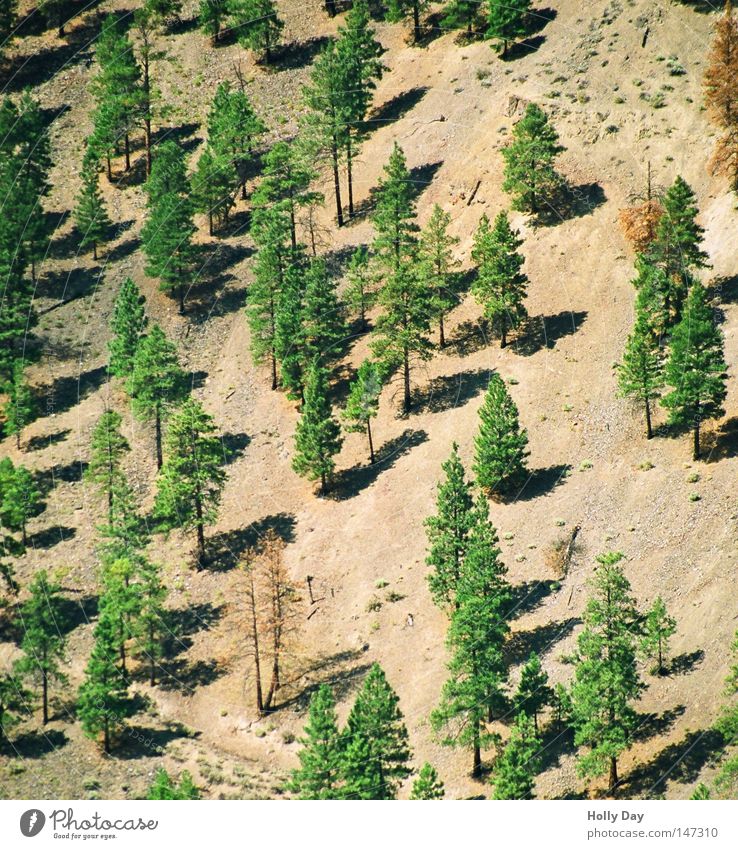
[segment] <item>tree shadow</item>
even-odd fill
[[[90,624],[98,615],[99,600],[97,595],[81,595],[79,590],[63,587],[64,591],[79,596],[75,599],[66,596],[60,600],[60,613],[58,625],[60,633],[65,634],[70,633],[80,626]]]
[[[251,550],[255,551],[259,550],[261,540],[268,531],[273,531],[286,543],[294,542],[294,532],[296,521],[294,514],[283,512],[278,514],[270,515],[252,523],[247,527],[220,533],[215,535],[208,540],[208,562],[206,567],[212,571],[226,571],[235,567],[245,552]]]
[[[394,97],[372,110],[367,118],[363,123],[362,129],[368,133],[385,124],[397,121],[418,105],[430,89],[426,86],[416,86]]]
[[[141,240],[137,235],[122,241],[106,252],[102,255],[101,259],[104,264],[115,263],[128,257],[136,251],[141,246]]]
[[[707,288],[707,296],[709,300],[716,300],[722,304],[730,304],[738,302],[738,275],[720,276],[713,279]]]
[[[511,344],[515,352],[523,356],[530,356],[545,348],[552,349],[559,340],[577,332],[581,325],[588,317],[588,311],[573,311],[567,310],[554,314],[537,316],[529,319],[523,333],[514,340]]]
[[[160,757],[165,751],[167,746],[175,740],[193,736],[193,732],[185,726],[177,722],[168,722],[164,728],[154,728],[130,724],[125,726],[118,736],[118,744],[115,749],[115,758],[121,760],[129,760],[152,757]],[[195,736],[200,736],[198,731]]]
[[[394,466],[398,459],[408,453],[415,447],[427,441],[429,436],[426,431],[421,429],[406,429],[402,434],[387,441],[375,454],[375,463],[370,465],[361,465],[339,472],[336,476],[333,488],[327,497],[339,501],[352,498],[371,485],[382,472]]]
[[[199,122],[188,122],[180,125],[169,127],[161,127],[153,134],[152,141],[153,150],[151,155],[156,156],[156,146],[165,141],[175,141],[186,153],[200,143],[201,139],[192,137],[200,127]]]
[[[49,386],[45,388],[40,388],[39,392],[47,399],[47,407],[55,413],[65,412],[77,405],[85,398],[104,384],[108,378],[108,372],[107,365],[102,365],[77,374],[58,378]]]
[[[190,661],[185,658],[176,658],[160,664],[159,674],[160,678],[157,685],[160,689],[167,691],[176,691],[193,694],[197,688],[211,684],[226,673],[226,667],[214,659]],[[145,663],[141,670],[142,676],[148,675],[148,671]]]
[[[411,184],[412,196],[416,201],[430,183],[438,170],[444,162],[440,160],[435,162],[417,166],[409,171],[409,178],[407,182]],[[347,221],[347,226],[359,222],[362,218],[371,213],[375,206],[378,187],[373,187],[366,198],[355,205],[354,216]]]
[[[705,652],[701,648],[689,653],[684,653],[674,657],[668,665],[667,671],[667,675],[685,675],[693,671],[703,660],[705,656]]]
[[[527,14],[527,19],[526,34],[529,36],[540,32],[550,23],[557,19],[558,13],[556,9],[549,7],[539,9],[531,9]]]
[[[11,751],[15,757],[26,759],[38,759],[65,746],[69,741],[65,733],[55,729],[40,729],[18,735],[15,739],[9,742],[5,742],[5,746]],[[2,738],[0,738],[0,748],[2,748]]]
[[[722,422],[717,432],[706,433],[702,435],[703,462],[708,463],[714,463],[738,455],[738,416],[734,416]]]
[[[27,547],[34,549],[48,549],[60,543],[70,540],[76,536],[77,529],[73,527],[57,525],[49,527],[30,535],[27,540]]]
[[[57,301],[50,306],[40,311],[41,315],[47,314],[75,300],[85,297],[95,290],[100,282],[99,270],[77,266],[66,271],[47,271],[39,283],[38,294]]]
[[[317,36],[301,41],[296,41],[281,45],[274,50],[270,64],[274,70],[296,70],[310,65],[318,54],[323,50],[332,39],[327,36]]]
[[[358,686],[362,678],[369,670],[372,664],[368,662],[355,664],[363,655],[362,650],[346,650],[319,658],[297,678],[290,682],[285,689],[297,692],[280,702],[280,708],[291,708],[302,713],[308,709],[311,698],[321,685],[326,684],[330,686],[336,701],[339,702],[351,694]],[[303,684],[307,678],[309,683]]]
[[[576,616],[560,621],[552,621],[527,631],[517,631],[512,633],[505,645],[504,653],[509,663],[514,664],[525,662],[532,652],[542,655],[549,651],[554,644],[568,636],[582,620]]]
[[[413,46],[426,47],[447,32],[447,28],[442,26],[443,20],[447,13],[443,10],[432,13],[426,16],[425,20],[422,24],[421,39]]]
[[[579,185],[571,185],[563,183],[556,195],[548,205],[537,213],[536,222],[544,226],[553,226],[573,218],[580,218],[591,214],[596,209],[608,200],[600,183],[593,182]]]
[[[490,370],[466,370],[455,374],[433,377],[426,387],[418,393],[411,413],[435,413],[442,412],[462,406],[477,396],[487,388],[491,374]]]
[[[564,483],[572,466],[568,464],[559,464],[534,470],[529,475],[525,482],[517,493],[513,494],[506,500],[513,501],[527,501],[547,494],[557,487]]]
[[[636,729],[631,738],[638,742],[643,742],[653,737],[665,734],[673,725],[676,720],[685,713],[686,709],[685,705],[679,705],[660,714],[652,713],[645,713],[638,714],[637,719],[638,724]]]
[[[501,60],[505,62],[511,62],[537,51],[545,43],[546,39],[544,35],[534,35],[513,43],[509,45],[505,56],[500,56]]]
[[[76,483],[81,481],[84,473],[89,464],[86,461],[75,460],[63,465],[56,465],[44,470],[39,470],[35,480],[45,494],[54,489],[59,483]]]
[[[242,456],[245,450],[251,442],[251,437],[245,433],[226,433],[221,436],[221,444],[223,452],[223,461],[225,465],[230,465]]]
[[[513,586],[512,591],[511,605],[508,613],[507,618],[512,619],[518,618],[537,609],[547,597],[560,588],[560,583],[553,580],[527,582]]]
[[[167,630],[163,640],[163,658],[171,659],[192,647],[191,635],[208,630],[222,618],[225,606],[221,605],[216,606],[209,602],[191,604],[186,607],[167,610],[164,616],[164,621]]]
[[[69,428],[53,433],[34,436],[27,440],[26,445],[26,451],[30,452],[35,451],[43,450],[51,446],[65,441],[71,432]]]
[[[575,754],[576,750],[574,730],[567,726],[560,727],[557,722],[551,722],[546,725],[541,736],[541,746],[539,752],[541,772],[560,766],[563,757]]]
[[[639,793],[646,793],[650,795],[661,785],[663,789],[668,780],[684,784],[696,781],[703,767],[713,760],[723,749],[725,744],[723,736],[714,727],[703,730],[688,731],[683,739],[666,747],[649,761],[635,767],[623,782],[630,796]]]

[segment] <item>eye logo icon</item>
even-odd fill
[[[20,820],[20,829],[22,834],[27,837],[33,837],[40,833],[45,824],[45,816],[43,812],[37,809],[30,809],[22,814]]]

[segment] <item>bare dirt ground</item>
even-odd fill
[[[623,759],[624,795],[684,798],[709,771],[715,736],[705,731],[717,713],[738,611],[734,586],[738,515],[735,495],[738,319],[730,285],[722,289],[726,357],[731,368],[726,417],[711,430],[709,459],[693,465],[687,437],[644,438],[640,412],[616,398],[614,370],[631,324],[633,257],[618,228],[617,212],[645,187],[647,161],[662,188],[680,173],[697,191],[712,266],[704,280],[734,276],[735,198],[706,170],[714,135],[702,111],[700,86],[713,17],[673,2],[557,2],[531,48],[503,63],[484,41],[459,46],[456,33],[441,33],[422,48],[409,47],[404,26],[378,25],[389,71],[376,89],[376,130],[364,144],[356,169],[358,202],[367,201],[396,139],[425,187],[417,206],[421,225],[436,202],[450,211],[465,265],[479,216],[506,208],[500,151],[516,118],[515,98],[538,101],[550,113],[566,148],[559,167],[577,189],[579,204],[547,227],[513,216],[525,238],[531,331],[503,352],[480,333],[477,306],[470,296],[451,315],[449,348],[415,370],[418,404],[408,417],[399,417],[399,387],[387,387],[375,429],[383,460],[369,471],[362,437],[350,434],[338,459],[341,480],[333,497],[319,498],[290,468],[296,410],[251,363],[243,305],[250,277],[247,203],[239,202],[233,235],[207,241],[220,271],[212,284],[207,268],[184,319],[144,273],[138,234],[143,211],[142,187],[103,186],[119,235],[98,264],[78,254],[68,216],[62,219],[37,289],[44,357],[31,373],[46,410],[25,432],[22,456],[8,439],[1,450],[53,480],[47,510],[30,528],[35,545],[16,567],[22,584],[39,568],[59,569],[72,598],[80,599],[80,622],[70,642],[70,684],[45,735],[21,728],[19,758],[0,759],[0,792],[3,796],[124,798],[142,795],[157,765],[190,769],[209,797],[275,796],[295,757],[311,688],[320,681],[333,681],[344,717],[364,671],[377,659],[400,696],[418,767],[426,758],[436,766],[452,799],[489,793],[469,776],[469,755],[437,745],[427,723],[445,677],[444,620],[427,593],[423,519],[433,511],[435,483],[454,439],[470,463],[479,407],[491,369],[514,382],[511,390],[530,436],[532,477],[514,502],[491,505],[511,580],[524,588],[510,649],[517,663],[537,648],[553,681],[571,676],[562,658],[573,646],[595,555],[608,550],[623,550],[635,595],[644,606],[660,593],[679,624],[672,651],[681,661],[677,672],[648,680],[638,741]],[[132,449],[129,471],[146,509],[153,498],[152,433],[131,418],[121,385],[106,380],[107,324],[118,285],[130,274],[146,294],[148,312],[179,344],[196,389],[235,453],[212,545],[225,552],[222,570],[193,571],[190,539],[176,533],[156,538],[152,553],[163,564],[186,631],[169,679],[159,687],[136,684],[154,704],[110,758],[83,737],[68,713],[89,652],[97,588],[94,546],[101,505],[80,480],[91,427],[108,402],[122,413]],[[247,659],[236,631],[233,562],[270,526],[287,540],[286,558],[295,580],[313,575],[317,612],[305,622],[283,708],[267,719],[256,720]],[[294,133],[300,88],[309,73],[304,58],[285,60],[277,72],[265,72],[236,44],[213,49],[189,22],[166,40],[169,57],[154,68],[164,101],[175,105],[161,128],[195,149],[216,83],[233,77],[239,61],[273,139]],[[16,45],[18,78],[37,83],[42,105],[54,113],[54,190],[47,209],[62,216],[74,205],[83,138],[89,129],[91,58],[99,11],[77,18],[64,40],[46,32]],[[569,743],[551,733],[536,795],[553,798],[589,792],[577,777]],[[280,2],[286,40],[303,42],[336,30],[319,4]],[[330,187],[326,181],[326,252],[371,241],[372,227],[365,216],[338,232],[331,225]],[[578,524],[580,545],[567,577],[557,585],[545,559],[548,547]],[[367,338],[358,338],[343,366],[343,379],[367,352]],[[667,59],[674,56],[687,73],[670,75]],[[0,644],[0,663],[11,659],[14,646]],[[129,7],[124,3],[103,3],[98,10]],[[379,611],[366,608],[375,596],[383,602]],[[666,106],[650,105],[659,92]]]

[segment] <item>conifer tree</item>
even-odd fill
[[[217,431],[213,420],[194,399],[188,399],[172,417],[168,427],[165,443],[166,456],[158,478],[158,488],[154,511],[156,516],[169,520],[177,527],[196,530],[198,546],[198,567],[202,568],[205,562],[204,527],[215,522],[226,477],[223,467],[223,451],[219,438],[213,435]]]
[[[343,428],[348,432],[366,433],[368,439],[370,459],[370,465],[375,463],[375,453],[371,425],[371,420],[378,414],[379,400],[382,388],[382,381],[380,371],[376,363],[368,359],[362,362],[358,369],[356,377],[350,386],[349,395],[342,416],[345,423]]]
[[[99,418],[92,432],[90,447],[90,459],[84,474],[84,479],[98,488],[105,497],[108,505],[108,521],[112,521],[115,487],[123,477],[121,465],[124,454],[131,448],[120,430],[122,418],[118,412],[108,409]]]
[[[44,570],[38,572],[28,587],[31,596],[20,608],[19,623],[23,633],[21,648],[25,655],[18,665],[18,670],[23,674],[31,676],[39,682],[41,689],[42,719],[44,726],[49,720],[48,699],[49,687],[52,682],[66,685],[67,679],[59,664],[65,660],[65,641],[64,633],[67,625],[61,593],[61,586],[50,580]]]
[[[219,42],[221,30],[228,13],[228,4],[227,0],[200,0],[198,19],[200,27],[210,37],[214,46]]]
[[[187,378],[179,363],[176,346],[168,340],[159,325],[153,325],[149,333],[141,339],[136,349],[132,369],[127,384],[127,390],[130,395],[134,414],[141,419],[154,422],[157,469],[161,469],[163,460],[162,445],[162,426],[175,408],[182,404],[188,396]]]
[[[125,557],[115,560],[103,561],[102,578],[103,589],[99,604],[101,615],[110,621],[119,653],[121,674],[127,677],[127,645],[137,632],[137,624],[141,606],[140,599],[140,585],[135,581],[136,573],[136,562],[130,558]]]
[[[77,702],[77,713],[85,733],[89,737],[95,740],[102,732],[104,751],[110,754],[113,734],[134,711],[134,703],[129,694],[127,680],[118,664],[119,649],[116,639],[115,622],[108,616],[102,614],[94,630],[94,645],[85,672],[85,678],[79,690]]]
[[[119,377],[128,377],[132,372],[136,354],[147,324],[144,306],[145,298],[133,280],[128,276],[123,282],[116,298],[110,325],[111,338],[108,344],[109,354],[109,369],[112,374]]]
[[[509,739],[494,765],[491,780],[494,789],[493,800],[521,800],[533,798],[535,778],[540,768],[540,757],[541,745],[533,722],[529,716],[521,712],[517,717]]]
[[[555,171],[554,162],[558,154],[566,149],[559,144],[559,137],[554,127],[550,124],[547,116],[538,105],[531,103],[527,108],[523,118],[514,125],[511,142],[501,150],[505,161],[503,190],[513,195],[513,208],[535,214],[549,204],[562,182],[561,176]]]
[[[308,717],[303,736],[300,741],[302,747],[298,754],[300,766],[294,770],[287,788],[301,799],[342,799],[342,763],[343,741],[339,732],[334,698],[331,688],[323,683],[316,691],[310,701]]]
[[[323,362],[331,362],[341,356],[343,343],[347,336],[343,305],[338,298],[336,280],[328,274],[324,258],[319,257],[310,259],[304,278],[304,294],[301,312],[301,342],[304,348],[305,356],[309,361],[319,356]]]
[[[306,290],[309,275],[314,277],[314,268],[308,264],[307,258],[301,247],[291,257],[284,271],[280,290],[278,294],[276,306],[274,350],[280,365],[280,382],[290,399],[303,401],[306,372],[312,358],[320,352],[320,344],[311,352],[308,348],[305,325],[306,319]],[[329,358],[329,352],[326,352],[326,362]],[[314,329],[319,332],[320,328],[316,325]]]
[[[454,441],[450,457],[441,466],[446,478],[437,485],[436,515],[425,519],[425,524],[428,540],[428,554],[425,562],[434,570],[428,576],[429,588],[435,604],[447,610],[457,604],[457,588],[468,546],[469,536],[475,520],[471,483],[465,479],[465,471],[458,453],[458,445]]]
[[[480,422],[479,432],[475,439],[475,458],[473,466],[478,485],[484,492],[505,494],[518,484],[525,475],[528,439],[526,430],[520,430],[517,408],[502,379],[497,373],[492,373],[484,402],[479,412]]]
[[[0,243],[0,279],[4,280],[2,298],[0,298],[0,385],[13,380],[17,362],[23,360],[25,347],[32,329],[37,323],[37,314],[34,304],[35,285],[17,270],[11,270],[12,260],[12,252]]]
[[[82,169],[82,187],[77,199],[77,205],[75,211],[76,226],[81,235],[80,245],[83,250],[91,245],[94,260],[98,259],[97,246],[104,244],[107,240],[111,224],[99,189],[97,168],[88,166]]]
[[[21,435],[23,430],[33,419],[36,408],[34,397],[25,377],[25,363],[19,359],[14,363],[12,381],[8,387],[8,400],[5,406],[5,433],[16,436],[16,447],[21,450]]]
[[[681,319],[682,307],[694,279],[694,272],[699,269],[709,267],[708,256],[701,248],[704,230],[696,221],[698,210],[694,191],[679,175],[662,199],[663,212],[656,229],[656,238],[649,248],[649,260],[660,267],[668,279],[669,285],[666,294],[666,309],[673,324]]]
[[[365,247],[360,246],[352,254],[347,271],[347,281],[344,296],[349,309],[358,316],[360,331],[365,333],[368,329],[367,311],[374,305],[377,296],[375,279],[370,266],[369,254]]]
[[[712,161],[715,170],[729,175],[733,191],[738,190],[738,93],[736,89],[736,80],[738,80],[738,21],[734,15],[732,2],[727,0],[723,16],[716,23],[714,28],[715,32],[708,58],[708,64],[703,81],[706,103],[709,115],[717,126],[724,131],[722,136],[718,141]]]
[[[209,235],[215,235],[215,221],[220,226],[227,225],[230,208],[233,204],[233,193],[236,188],[237,175],[230,160],[216,154],[208,145],[198,159],[196,170],[192,180],[192,196],[195,210],[208,216]]]
[[[308,368],[305,386],[305,396],[301,416],[295,431],[295,451],[292,462],[293,469],[300,475],[312,480],[321,479],[321,493],[327,492],[335,467],[334,456],[340,449],[342,442],[339,425],[334,418],[328,394],[328,381],[326,371],[317,358]]]
[[[105,563],[111,563],[120,560],[126,560],[138,564],[141,559],[141,553],[151,540],[146,523],[138,511],[138,500],[135,493],[126,479],[122,477],[114,484],[112,517],[108,517],[108,523],[98,527],[102,540],[98,547],[101,560]]]
[[[539,733],[538,716],[542,709],[552,703],[553,697],[553,691],[548,685],[548,675],[542,668],[539,656],[533,651],[527,661],[522,668],[520,680],[514,699],[514,703],[517,711],[533,719],[535,734]]]
[[[443,782],[439,778],[437,772],[432,765],[427,762],[425,762],[413,784],[410,797],[410,800],[442,800],[445,796],[445,790]]]
[[[379,665],[374,663],[366,677],[348,717],[344,737],[343,767],[345,780],[344,798],[359,799],[394,800],[400,783],[411,773],[408,765],[411,755],[407,731],[399,705],[399,699]]]
[[[417,268],[418,246],[414,191],[402,149],[396,143],[379,185],[373,221],[376,234],[373,249],[385,279],[378,298],[382,311],[377,321],[372,351],[387,372],[401,367],[403,376],[404,397],[403,406],[408,413],[412,404],[410,376],[412,356],[429,359],[431,346],[428,336],[431,311],[429,292]]]
[[[30,519],[40,514],[44,508],[43,497],[37,485],[33,475],[25,466],[17,466],[0,482],[0,524],[9,529],[21,533],[21,545],[24,550],[27,543],[27,524]]]
[[[148,791],[147,800],[169,800],[182,801],[200,800],[200,793],[193,781],[191,774],[187,770],[183,770],[179,777],[179,781],[169,775],[165,769],[160,766]]]
[[[271,62],[273,50],[284,27],[284,23],[278,16],[276,3],[272,0],[228,0],[228,21],[230,29],[234,31],[239,44],[260,54],[263,61],[268,64]]]
[[[428,5],[428,0],[388,0],[387,7],[387,20],[391,22],[399,22],[409,17],[412,17],[413,39],[413,43],[418,44],[421,40],[422,36],[421,15]]]
[[[652,673],[660,675],[665,673],[665,660],[668,653],[669,640],[676,630],[676,621],[668,613],[663,599],[658,595],[647,613],[643,622],[640,649],[642,655],[647,659],[655,662]]]
[[[481,4],[476,0],[450,0],[444,9],[444,15],[441,21],[444,28],[453,29],[465,29],[468,37],[473,34],[475,27],[479,25],[482,20],[482,16],[480,12]]]
[[[668,310],[668,302],[670,287],[670,282],[664,271],[658,266],[653,264],[647,256],[639,255],[636,259],[636,269],[637,275],[632,282],[637,292],[635,307],[636,318],[643,315],[654,345],[661,345],[665,340],[671,321]]]
[[[523,302],[526,296],[528,277],[521,271],[525,261],[519,250],[523,243],[518,232],[511,228],[507,212],[498,213],[492,228],[485,213],[481,218],[474,239],[472,258],[478,267],[478,273],[472,287],[473,294],[482,307],[485,320],[490,322],[494,331],[500,333],[500,347],[506,347],[508,328],[518,328],[527,317],[527,311]]]
[[[621,396],[630,396],[644,405],[645,413],[647,438],[651,439],[653,435],[651,416],[651,402],[660,396],[663,385],[663,365],[662,352],[654,338],[647,316],[644,312],[638,312],[634,328],[627,341],[622,363],[618,367],[618,383]]]
[[[34,695],[24,687],[21,675],[16,667],[9,671],[0,673],[0,746],[4,740],[8,740],[10,730],[21,721],[21,718],[31,713]]]
[[[445,315],[457,304],[458,299],[454,282],[454,269],[461,263],[453,257],[453,248],[459,244],[459,239],[448,234],[448,227],[451,221],[451,214],[444,212],[437,203],[433,208],[429,221],[420,236],[420,259],[427,284],[432,292],[430,306],[433,317],[439,324],[439,345],[442,349],[446,343],[444,323]]]
[[[494,49],[501,51],[502,58],[506,58],[509,44],[526,34],[530,9],[530,0],[488,0],[487,18],[488,26],[486,36],[492,40]]]
[[[618,757],[631,745],[638,718],[632,704],[640,697],[643,686],[637,670],[636,655],[639,616],[629,583],[620,564],[623,555],[617,551],[597,556],[598,566],[590,585],[590,595],[583,614],[584,630],[578,637],[575,657],[575,675],[571,690],[571,705],[576,745],[587,747],[587,752],[580,757],[578,767],[583,776],[598,776],[609,771],[608,793],[613,794],[618,784]]]
[[[166,618],[165,603],[168,592],[161,578],[161,570],[159,566],[145,558],[139,558],[136,568],[138,583],[138,608],[135,626],[136,632],[137,652],[149,665],[149,684],[155,687],[157,666],[163,655],[163,638],[170,633]]]
[[[700,429],[702,422],[719,417],[724,413],[722,406],[726,396],[726,365],[724,358],[722,333],[715,324],[711,309],[707,303],[705,288],[696,282],[690,290],[684,309],[682,319],[673,331],[671,339],[671,352],[664,371],[665,383],[673,389],[660,402],[670,411],[669,423],[693,428],[693,460],[700,460]]]

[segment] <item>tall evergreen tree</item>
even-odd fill
[[[162,426],[175,408],[182,404],[187,397],[189,389],[186,376],[179,363],[176,346],[168,340],[159,325],[153,325],[149,333],[141,339],[137,346],[133,362],[133,368],[127,381],[127,390],[130,395],[134,414],[141,419],[154,422],[157,469],[161,469],[163,460],[162,443]]]
[[[608,793],[613,794],[618,784],[618,758],[632,743],[632,736],[637,724],[637,716],[632,704],[640,697],[643,686],[637,670],[636,655],[639,616],[629,583],[620,564],[623,554],[616,552],[599,556],[597,569],[590,585],[590,594],[583,616],[585,628],[578,638],[575,656],[575,676],[571,689],[572,710],[576,745],[587,747],[588,752],[580,757],[578,767],[583,776],[597,776],[609,771]]]
[[[206,413],[197,401],[189,398],[172,417],[168,427],[165,442],[165,460],[158,477],[158,488],[154,510],[156,515],[185,530],[193,529],[197,532],[198,554],[198,568],[202,568],[206,558],[204,532],[205,526],[213,523],[216,519],[226,476],[223,466],[223,451],[219,438],[213,435],[216,430],[212,417]]]
[[[413,784],[410,797],[410,800],[440,800],[444,798],[445,794],[445,790],[443,782],[439,778],[436,770],[432,765],[427,762],[425,762]]]
[[[215,235],[215,221],[220,226],[227,226],[230,208],[233,204],[233,193],[237,186],[237,175],[230,160],[214,152],[208,145],[198,159],[196,170],[192,180],[192,197],[195,210],[208,216],[208,227],[210,236]]]
[[[33,421],[36,405],[34,397],[25,377],[25,363],[20,359],[14,363],[12,380],[8,387],[8,400],[4,408],[5,418],[5,433],[16,436],[16,447],[21,450],[21,434],[25,427]]]
[[[439,324],[439,345],[442,349],[446,343],[444,323],[445,315],[459,302],[454,281],[454,269],[461,263],[453,257],[453,248],[461,241],[456,237],[452,236],[447,232],[452,217],[437,204],[433,208],[429,221],[420,236],[420,261],[423,267],[423,273],[431,292],[430,308],[434,318]]]
[[[517,717],[509,739],[494,765],[491,780],[494,788],[493,799],[498,800],[523,800],[533,798],[535,778],[540,768],[540,760],[541,745],[533,722],[529,716],[521,712]]]
[[[220,41],[220,36],[222,28],[228,13],[228,4],[227,0],[200,0],[198,18],[200,27],[205,33],[211,37],[214,46]]]
[[[651,439],[653,435],[651,416],[651,402],[660,397],[663,380],[663,359],[662,352],[652,333],[647,316],[644,312],[638,312],[634,328],[627,341],[622,363],[618,367],[618,384],[621,395],[632,397],[644,405],[645,413],[647,438]]]
[[[141,606],[139,585],[136,581],[136,560],[126,557],[103,561],[102,578],[103,588],[99,604],[101,614],[112,623],[115,639],[119,654],[121,675],[127,676],[127,646],[137,632],[137,624]]]
[[[23,635],[21,646],[24,656],[17,668],[23,674],[29,675],[39,682],[41,689],[42,717],[43,724],[47,724],[49,720],[48,699],[49,687],[52,682],[66,685],[67,677],[59,666],[65,659],[66,640],[64,635],[67,624],[61,586],[50,580],[44,570],[38,572],[28,587],[30,596],[20,609],[19,622]]]
[[[138,594],[138,610],[135,624],[136,632],[137,654],[149,664],[149,684],[155,687],[157,667],[164,653],[163,643],[164,637],[170,633],[164,605],[168,592],[162,580],[160,567],[145,558],[140,558],[137,564]]]
[[[473,466],[478,485],[486,492],[504,494],[520,483],[526,472],[527,442],[527,431],[520,429],[517,408],[499,374],[492,373],[484,402],[479,412],[480,422],[479,432],[475,439],[475,458]]]
[[[458,453],[458,445],[454,441],[450,457],[441,466],[446,478],[437,485],[436,515],[425,519],[425,524],[428,540],[428,551],[426,562],[433,570],[428,577],[429,588],[434,601],[440,607],[450,609],[457,604],[457,590],[468,546],[469,536],[475,520],[471,484],[465,477],[465,471]]]
[[[272,0],[228,0],[228,21],[230,29],[234,31],[239,44],[260,54],[262,59],[267,64],[271,62],[273,50],[284,27],[284,23],[278,16],[276,3]]]
[[[477,0],[451,0],[446,5],[444,9],[444,14],[441,23],[444,28],[451,29],[465,29],[468,37],[473,34],[475,27],[478,27],[482,22],[481,5]]]
[[[670,411],[669,423],[693,428],[693,460],[699,460],[701,455],[700,430],[702,422],[719,417],[724,413],[722,406],[726,396],[726,376],[727,366],[724,360],[723,337],[714,320],[704,287],[696,282],[690,290],[684,309],[682,319],[673,331],[671,339],[671,352],[664,371],[665,383],[673,389],[660,402]]]
[[[109,354],[109,369],[112,374],[119,377],[128,377],[132,372],[137,351],[146,328],[147,322],[144,305],[145,299],[135,282],[128,276],[122,283],[116,299],[110,324],[111,338],[108,344]]]
[[[32,473],[26,467],[18,465],[7,476],[3,475],[0,484],[0,524],[14,532],[20,532],[22,549],[25,549],[27,542],[27,524],[30,519],[40,514],[44,508],[43,496]]]
[[[386,800],[395,799],[400,782],[411,773],[408,765],[411,755],[407,731],[399,705],[399,699],[379,665],[375,662],[367,675],[349,714],[344,735],[344,753],[343,758],[345,782],[344,798]]]
[[[399,22],[409,17],[412,19],[413,37],[413,43],[418,44],[422,38],[421,13],[426,10],[428,4],[428,0],[388,0],[387,7],[387,20],[391,22]]]
[[[301,416],[295,431],[295,451],[292,462],[293,469],[299,474],[311,480],[321,479],[321,493],[327,492],[335,467],[334,456],[340,449],[342,441],[339,425],[334,418],[328,394],[328,383],[326,371],[317,358],[308,368],[305,386],[305,396]]]
[[[676,630],[676,621],[669,615],[662,597],[658,596],[647,613],[643,622],[640,649],[641,653],[645,658],[655,662],[652,672],[660,675],[665,672],[665,660],[668,653],[669,640]]]
[[[500,333],[501,347],[506,347],[508,328],[518,328],[527,317],[527,311],[523,302],[526,296],[528,277],[521,271],[525,260],[519,250],[523,243],[518,232],[511,229],[507,212],[502,211],[496,217],[492,228],[485,213],[481,218],[474,239],[472,258],[478,267],[478,273],[472,287],[473,294],[482,307],[485,320],[490,322],[494,331]]]
[[[91,245],[94,260],[98,259],[97,246],[104,244],[107,240],[111,224],[99,188],[97,167],[86,166],[82,172],[82,187],[77,199],[77,205],[75,211],[76,226],[81,235],[80,245],[83,250]]]
[[[34,694],[25,688],[22,677],[16,667],[9,671],[0,673],[0,747],[4,740],[8,740],[10,730],[32,711]]]
[[[370,265],[369,253],[365,247],[359,246],[352,254],[347,271],[347,281],[344,296],[349,309],[358,316],[360,332],[365,332],[368,328],[367,314],[376,301],[376,281]]]
[[[548,676],[542,668],[539,656],[533,651],[528,660],[522,668],[519,685],[514,698],[514,703],[518,713],[521,713],[533,719],[535,734],[539,733],[538,716],[542,709],[552,703],[553,697],[553,691],[548,685]]]
[[[345,422],[344,427],[347,432],[353,432],[366,433],[368,439],[370,458],[370,465],[375,463],[375,453],[372,434],[371,421],[378,414],[379,400],[382,388],[382,381],[380,371],[377,364],[368,359],[363,361],[359,367],[356,377],[350,386],[349,395],[342,416]]]
[[[323,683],[311,698],[307,722],[300,742],[302,747],[298,754],[300,766],[294,770],[287,788],[301,799],[342,799],[342,765],[343,741],[339,732],[334,698],[331,688]]]
[[[514,125],[511,142],[501,150],[505,161],[503,190],[513,195],[513,208],[535,214],[548,205],[563,180],[554,169],[555,158],[566,149],[559,144],[559,137],[554,127],[550,124],[547,116],[538,105],[531,103],[527,107],[523,118]]]
[[[488,0],[487,18],[488,26],[486,36],[493,40],[493,47],[500,52],[504,59],[507,55],[509,43],[527,34],[528,18],[530,11],[530,0]]]
[[[98,488],[106,498],[108,509],[108,521],[112,520],[115,490],[116,486],[123,477],[121,465],[124,454],[130,450],[130,446],[120,431],[122,418],[117,411],[108,409],[99,418],[92,432],[90,446],[90,459],[84,473],[84,479]]]

